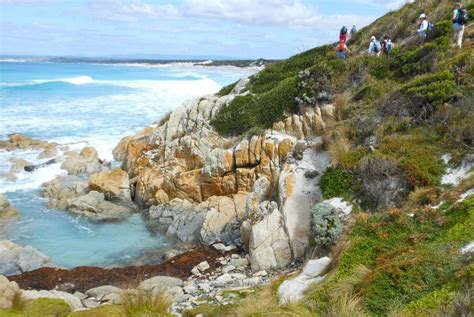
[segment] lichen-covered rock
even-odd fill
[[[48,257],[30,246],[23,247],[7,240],[2,240],[0,243],[0,274],[5,275],[14,275],[44,267],[53,267],[55,266]]]
[[[12,308],[12,303],[15,296],[19,291],[19,287],[17,283],[13,281],[11,283],[5,276],[1,275],[0,276],[0,309],[8,309]]]
[[[18,215],[18,210],[13,207],[12,207],[10,203],[4,195],[0,193],[0,220],[15,217],[19,216]]]
[[[280,268],[284,267],[290,263],[292,256],[289,240],[284,227],[283,217],[278,209],[278,205],[274,202],[263,202],[258,207],[254,214],[250,216],[250,220],[246,220],[250,228],[248,249],[249,253],[251,266],[253,270],[263,270],[273,268]]]
[[[131,201],[130,188],[129,176],[126,172],[120,169],[114,169],[110,171],[103,171],[99,173],[91,175],[89,179],[89,189],[104,193],[106,199],[112,201],[129,202]]]

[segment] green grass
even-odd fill
[[[329,167],[322,176],[320,180],[320,184],[324,199],[329,199],[335,197],[339,197],[344,198],[348,201],[352,196],[352,188],[354,181],[352,175],[345,171],[340,168],[334,167]]]

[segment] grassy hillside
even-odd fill
[[[267,311],[288,316],[472,316],[472,281],[474,274],[471,255],[459,253],[460,248],[474,239],[474,197],[458,203],[459,194],[474,186],[474,176],[456,188],[443,187],[440,180],[448,167],[457,166],[465,155],[474,152],[474,26],[471,22],[466,28],[463,49],[450,47],[451,17],[454,4],[450,1],[425,0],[406,5],[400,10],[386,15],[360,31],[349,44],[352,54],[346,62],[335,58],[335,45],[319,47],[272,65],[250,79],[248,96],[236,98],[234,102],[219,113],[212,123],[221,134],[239,134],[269,127],[286,116],[323,103],[334,103],[337,120],[329,123],[323,135],[334,164],[321,179],[324,198],[343,197],[352,201],[358,211],[344,238],[332,251],[333,262],[327,272],[329,277],[311,291],[301,305],[279,308],[275,295],[265,290],[257,293],[268,306],[251,307],[242,315],[238,307],[225,307],[225,315],[246,316],[265,316]],[[375,57],[364,54],[372,35],[378,38],[387,35],[395,41],[396,49],[388,56]],[[436,25],[423,44],[416,38],[417,17],[424,11]],[[224,308],[215,306],[207,315],[218,316]],[[469,0],[467,6],[473,22],[474,2]],[[440,159],[446,153],[453,157],[447,164]],[[439,209],[433,209],[429,206],[441,201],[445,202]],[[245,299],[241,305],[251,305]]]

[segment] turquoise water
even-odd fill
[[[0,140],[12,133],[19,133],[45,140],[68,144],[73,149],[79,149],[87,145],[95,146],[101,158],[112,161],[111,151],[122,137],[136,132],[160,118],[164,114],[180,105],[186,99],[218,91],[223,86],[251,73],[247,70],[232,68],[211,68],[180,65],[152,67],[147,66],[53,63],[22,63],[0,62]],[[68,267],[83,265],[104,266],[149,263],[156,261],[157,256],[152,256],[173,246],[173,242],[162,236],[149,232],[139,214],[135,214],[125,221],[118,223],[94,223],[61,210],[46,209],[46,202],[41,196],[40,185],[64,173],[56,164],[31,173],[21,172],[15,182],[0,177],[0,192],[4,193],[21,213],[20,220],[6,225],[0,224],[0,239],[9,239],[21,245],[31,245],[46,254],[58,265]],[[12,158],[23,158],[34,163],[41,162],[37,158],[38,152],[29,150],[12,152],[0,151],[0,174],[9,171]]]

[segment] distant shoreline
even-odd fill
[[[214,60],[192,59],[111,59],[89,58],[71,58],[67,57],[43,58],[23,58],[7,57],[1,58],[0,56],[0,62],[40,62],[63,63],[86,63],[115,65],[134,66],[189,66],[214,67],[231,66],[241,68],[262,67],[277,62],[277,60],[257,59],[259,60]]]

